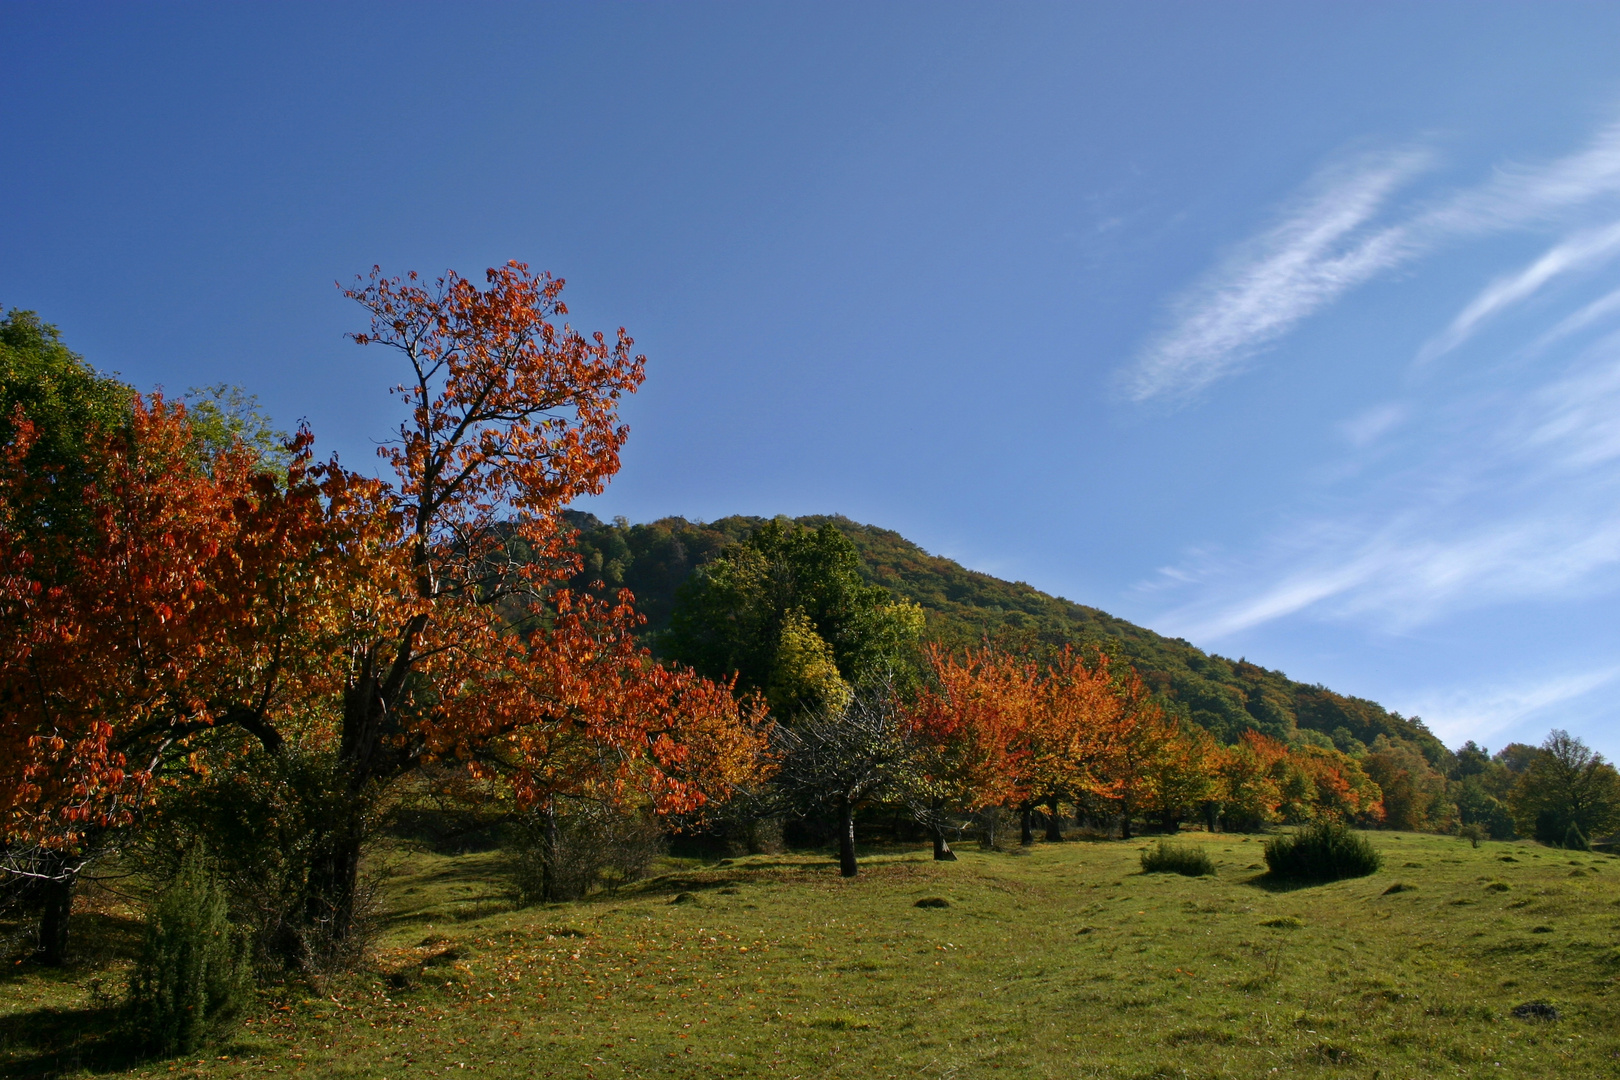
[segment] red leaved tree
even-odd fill
[[[515,263],[488,271],[483,289],[452,272],[432,283],[373,274],[344,293],[370,312],[371,326],[354,341],[396,350],[409,376],[396,389],[409,411],[395,441],[381,449],[398,478],[389,494],[397,519],[402,579],[353,639],[347,658],[336,758],[352,812],[333,822],[312,876],[310,919],[326,921],[340,939],[352,923],[366,806],[390,783],[433,760],[463,759],[481,775],[508,779],[522,803],[585,790],[637,790],[666,810],[696,808],[746,778],[760,759],[763,717],[743,710],[722,687],[656,666],[630,635],[639,622],[626,592],[613,605],[558,588],[579,567],[559,512],[574,498],[599,493],[616,470],[627,429],[618,421],[617,402],[643,382],[645,362],[622,327],[611,341],[600,333],[586,337],[563,322],[562,281]]]
[[[238,443],[206,458],[199,456],[182,406],[136,397],[126,429],[86,437],[83,468],[44,474],[26,467],[34,426],[20,415],[0,461],[0,699],[6,710],[0,784],[7,873],[35,880],[45,895],[40,952],[48,963],[62,960],[74,883],[80,869],[141,812],[164,769],[199,752],[198,737],[226,723],[274,740],[276,721],[335,689],[325,659],[338,647],[354,594],[342,586],[366,560],[355,526],[377,518],[376,486],[309,462],[307,434],[295,439],[284,479],[260,471],[257,456]],[[21,527],[62,497],[69,476],[83,520],[70,530]]]

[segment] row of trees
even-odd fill
[[[1367,826],[1448,831],[1479,825],[1498,839],[1521,835],[1563,844],[1571,827],[1586,838],[1620,826],[1620,776],[1600,757],[1562,731],[1538,748],[1515,744],[1492,758],[1471,742],[1458,752],[1381,733],[1367,746],[1345,730],[1332,735],[1295,727],[1286,740],[1250,728],[1224,744],[1103,649],[925,646],[923,611],[864,580],[858,550],[831,521],[812,530],[779,518],[716,553],[679,588],[662,650],[715,678],[729,677],[769,698],[775,721],[775,758],[781,768],[767,796],[747,803],[747,812],[820,815],[834,825],[845,873],[854,873],[854,823],[862,807],[897,808],[932,829],[937,857],[950,857],[946,835],[976,817],[987,826],[1003,808],[1019,815],[1022,842],[1033,842],[1037,819],[1054,840],[1068,818],[1129,833],[1139,817],[1171,832],[1189,819],[1236,830],[1327,820]]]
[[[745,804],[747,812],[825,816],[836,829],[844,873],[855,873],[855,816],[865,807],[900,808],[933,831],[936,856],[950,858],[947,835],[974,816],[1009,807],[1020,815],[1022,839],[1030,843],[1038,810],[1050,837],[1057,837],[1067,816],[1118,823],[1126,837],[1139,816],[1172,830],[1194,816],[1233,827],[1331,818],[1373,823],[1382,820],[1381,792],[1353,757],[1331,747],[1291,746],[1251,730],[1227,747],[1204,729],[1166,711],[1133,670],[1100,650],[1061,649],[1030,656],[988,646],[960,651],[923,644],[923,611],[864,581],[852,542],[829,522],[814,530],[776,519],[700,567],[678,592],[669,632],[659,643],[671,656],[715,678],[728,677],[768,698],[775,719],[773,763],[779,770],[769,788]]]

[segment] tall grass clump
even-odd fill
[[[163,1056],[191,1053],[244,1003],[249,985],[248,940],[229,923],[225,894],[201,850],[195,850],[182,861],[178,871],[149,914],[142,949],[129,979],[128,1008],[133,1035],[149,1050]]]
[[[1216,871],[1214,862],[1200,845],[1179,843],[1160,839],[1156,846],[1143,849],[1139,857],[1143,873],[1175,873],[1190,877],[1214,875]]]
[[[1304,882],[1327,882],[1372,874],[1381,867],[1381,858],[1364,836],[1342,824],[1335,822],[1319,822],[1291,835],[1280,836],[1266,843],[1264,855],[1271,876],[1277,879]]]

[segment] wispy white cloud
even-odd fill
[[[1173,325],[1149,344],[1123,379],[1128,397],[1140,401],[1162,396],[1185,397],[1240,369],[1255,353],[1349,290],[1414,255],[1407,230],[1397,227],[1369,231],[1363,228],[1400,186],[1429,164],[1427,153],[1409,152],[1364,161],[1323,174],[1312,186],[1313,192],[1288,211],[1277,225],[1247,244],[1222,266],[1176,303]]]
[[[1540,166],[1503,165],[1487,181],[1431,202],[1396,221],[1376,224],[1397,190],[1431,165],[1434,155],[1418,149],[1365,160],[1320,175],[1277,225],[1247,242],[1198,284],[1171,302],[1169,328],[1151,338],[1120,378],[1129,399],[1186,401],[1213,383],[1244,370],[1255,355],[1358,286],[1462,238],[1530,227],[1570,225],[1570,216],[1609,202],[1620,203],[1620,122],[1601,128],[1583,149]],[[1428,360],[1458,345],[1493,314],[1528,297],[1558,276],[1599,263],[1620,249],[1620,224],[1570,234],[1531,266],[1486,288],[1422,354]]]
[[[1620,221],[1601,228],[1583,230],[1557,244],[1529,265],[1490,284],[1456,316],[1444,332],[1423,347],[1417,359],[1421,363],[1428,362],[1462,344],[1485,322],[1504,310],[1529,298],[1558,277],[1596,267],[1620,253]]]
[[[1620,666],[1605,666],[1587,670],[1570,672],[1502,685],[1475,688],[1434,691],[1416,696],[1411,709],[1423,717],[1428,726],[1445,741],[1455,744],[1465,739],[1483,740],[1536,719],[1547,710],[1567,707],[1612,683],[1620,674]]]
[[[1580,332],[1610,316],[1620,312],[1620,288],[1593,301],[1561,320],[1534,343],[1534,348],[1543,349],[1563,339]]]
[[[1601,128],[1583,149],[1548,164],[1537,166],[1509,165],[1498,168],[1490,180],[1456,195],[1423,213],[1412,227],[1424,233],[1465,235],[1503,231],[1558,220],[1563,214],[1606,197],[1620,196],[1620,121]]]
[[[1426,417],[1428,440],[1403,446],[1395,471],[1372,480],[1339,514],[1322,515],[1272,535],[1252,558],[1215,567],[1200,553],[1195,598],[1162,615],[1157,623],[1188,639],[1213,641],[1307,612],[1324,619],[1363,619],[1392,630],[1405,630],[1465,609],[1523,601],[1550,601],[1620,584],[1620,333],[1594,343],[1557,375],[1525,389],[1488,390]],[[1384,420],[1376,409],[1362,422],[1372,431]],[[1162,570],[1155,579],[1162,586],[1176,579]]]

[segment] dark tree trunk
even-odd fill
[[[547,799],[543,813],[543,826],[541,839],[542,899],[547,902],[554,902],[563,899],[558,878],[558,862],[560,854],[560,832],[554,800]]]
[[[314,936],[291,944],[305,954],[295,958],[300,963],[331,958],[308,956],[309,950],[338,952],[354,931],[360,863],[363,851],[363,837],[360,819],[356,816],[331,823],[320,850],[312,862],[304,915],[304,928]]]
[[[1030,846],[1034,843],[1033,828],[1033,804],[1026,802],[1020,807],[1021,831],[1020,842],[1022,846]]]
[[[1132,814],[1131,809],[1128,805],[1121,814],[1121,839],[1128,840],[1132,838]]]
[[[1045,839],[1050,842],[1061,842],[1063,838],[1061,828],[1061,819],[1059,815],[1059,804],[1058,799],[1054,797],[1047,802],[1048,813],[1046,823]]]
[[[41,963],[51,966],[60,966],[65,963],[69,936],[69,925],[74,896],[76,878],[70,875],[54,880],[45,880],[42,884],[43,907],[40,918],[37,957]]]
[[[840,872],[843,877],[855,877],[858,871],[855,848],[854,819],[854,806],[846,800],[841,807],[841,820],[839,836]]]
[[[1208,832],[1213,833],[1217,832],[1218,820],[1219,816],[1216,802],[1210,801],[1205,804],[1206,827]]]
[[[343,799],[333,809],[311,868],[305,915],[307,930],[314,931],[325,946],[336,950],[349,940],[355,930],[360,864],[364,849],[369,793],[377,781],[395,778],[408,766],[408,759],[390,748],[386,736],[394,702],[401,696],[410,667],[411,644],[425,623],[425,616],[417,615],[407,629],[393,663],[380,665],[375,651],[367,654],[361,661],[344,698],[344,715],[338,755]]]

